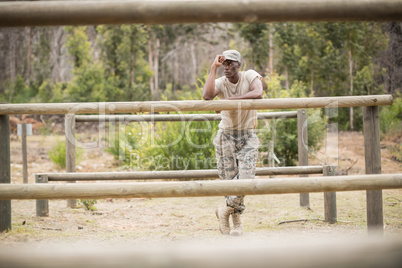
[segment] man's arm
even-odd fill
[[[215,78],[216,76],[217,68],[221,66],[225,59],[225,57],[220,55],[217,55],[211,67],[211,72],[210,72],[204,85],[203,92],[203,99],[206,100],[210,100],[214,99],[219,92],[216,88],[215,85]]]
[[[261,81],[258,76],[253,81],[250,86],[250,91],[244,95],[231,97],[227,98],[229,100],[249,99],[262,99],[263,95],[263,86]]]

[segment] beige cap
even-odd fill
[[[227,50],[223,52],[223,56],[224,56],[226,60],[231,60],[241,62],[241,56],[240,52],[239,52],[236,50]]]

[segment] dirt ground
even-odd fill
[[[49,201],[50,217],[36,217],[35,200],[12,200],[12,231],[0,234],[0,245],[12,247],[28,243],[41,244],[49,244],[63,242],[79,243],[116,244],[127,242],[131,244],[142,244],[154,241],[193,241],[222,239],[214,212],[217,206],[223,204],[223,197],[204,197],[198,198],[110,199],[96,201],[96,210],[92,212],[87,210],[81,205],[74,209],[67,208],[64,200]],[[310,209],[299,207],[299,194],[250,196],[246,197],[247,209],[243,217],[245,235],[240,239],[249,240],[258,240],[262,239],[294,241],[303,238],[367,237],[365,191],[337,192],[338,223],[332,224],[324,223],[323,193],[310,194]],[[349,175],[356,174],[364,174],[364,158],[363,135],[357,132],[340,132],[337,137],[330,137],[328,144],[338,143],[337,148],[325,146],[320,152],[311,155],[310,164],[321,164],[331,158],[329,162],[337,164],[339,170],[347,171]],[[43,136],[35,135],[28,137],[28,157],[29,183],[34,183],[34,174],[44,172],[62,172],[49,159],[48,152],[63,136]],[[402,238],[402,190],[383,190],[384,210],[384,233],[386,237]],[[77,171],[83,172],[102,171],[117,171],[121,169],[114,160],[113,156],[107,153],[102,148],[86,149],[81,162],[77,164]],[[11,165],[12,183],[22,183],[21,141],[14,137],[11,143]],[[402,173],[402,163],[393,160],[389,148],[394,145],[393,141],[382,142],[382,173]],[[305,220],[294,222],[285,222],[293,220]]]

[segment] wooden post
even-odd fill
[[[381,174],[381,162],[380,139],[379,116],[379,108],[375,106],[363,107],[364,133],[365,161],[365,166],[366,174]],[[367,205],[367,225],[369,234],[383,234],[383,213],[382,190],[374,190],[372,191],[367,191],[366,195]]]
[[[48,217],[49,215],[49,207],[48,205],[49,201],[44,199],[37,199],[36,202],[36,216],[41,217]],[[35,182],[38,183],[48,183],[48,179],[47,175],[42,175],[40,174],[35,176]]]
[[[307,166],[308,164],[308,147],[307,124],[307,111],[304,109],[299,109],[297,112],[297,117],[298,139],[298,165],[301,166]],[[309,208],[309,193],[301,193],[300,196],[300,206]],[[300,177],[308,177],[308,175],[300,175]]]
[[[22,123],[21,126],[21,131],[22,149],[22,154],[23,172],[23,183],[28,183],[28,178],[27,155],[27,143],[26,139],[27,135],[27,128],[26,123]]]
[[[274,158],[274,141],[269,141],[268,146],[268,165],[270,168],[274,168],[275,167]],[[274,178],[273,174],[272,176],[271,174],[270,178]]]
[[[337,222],[337,217],[336,196],[336,192],[324,192],[324,200],[325,218],[325,222],[331,223],[332,224],[336,222]],[[323,173],[324,176],[335,176],[335,167],[333,166],[324,166]]]
[[[10,167],[10,146],[9,123],[9,115],[0,115],[0,184],[10,184],[11,180]],[[11,200],[0,200],[0,232],[11,230],[12,226],[11,225]]]
[[[76,166],[75,137],[75,115],[73,114],[66,114],[65,121],[65,125],[66,147],[66,172],[75,172],[76,170]],[[74,199],[70,199],[72,200],[67,200],[67,207],[74,208],[76,207],[76,200]],[[75,181],[71,181],[68,183],[75,183]]]

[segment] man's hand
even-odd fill
[[[204,85],[203,91],[203,95],[202,95],[204,100],[210,100],[214,99],[217,94],[218,94],[219,90],[215,88],[215,78],[218,67],[220,67],[225,60],[225,57],[222,55],[217,55],[212,65],[211,66],[211,72],[210,72]]]
[[[217,68],[221,66],[225,60],[225,57],[222,55],[217,55],[211,67],[212,69],[212,67],[216,67]]]

